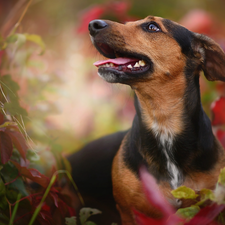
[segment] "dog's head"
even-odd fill
[[[103,20],[95,20],[89,23],[89,27],[91,38],[93,43],[99,52],[108,59],[94,63],[98,68],[99,75],[108,82],[128,84],[133,88],[138,98],[139,102],[136,106],[137,112],[140,112],[146,125],[158,135],[160,133],[173,136],[182,132],[190,120],[194,120],[199,117],[198,112],[201,107],[199,89],[199,74],[202,69],[205,75],[208,80],[218,80],[225,81],[225,54],[218,44],[208,37],[190,31],[184,27],[176,23],[169,20],[157,17],[150,16],[145,19],[124,24]],[[186,119],[190,117],[193,119]]]
[[[92,42],[100,53],[104,56],[110,59],[94,63],[98,68],[99,75],[109,82],[114,83],[123,83],[131,85],[134,89],[138,88],[140,82],[145,82],[154,80],[158,83],[164,83],[184,74],[184,72],[191,74],[199,74],[199,70],[203,70],[205,75],[208,80],[220,80],[225,81],[225,55],[222,49],[214,41],[207,37],[190,31],[178,24],[169,20],[157,17],[150,16],[144,19],[134,22],[130,22],[123,24],[105,20],[95,20],[89,23],[89,28]],[[181,77],[177,78],[182,80]]]

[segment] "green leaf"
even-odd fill
[[[0,221],[1,221],[0,224],[0,225],[4,225],[3,224],[5,225],[8,224],[9,220],[9,219],[6,215],[1,212],[0,213]],[[1,223],[2,222],[4,221],[6,223]]]
[[[21,115],[26,117],[28,115],[25,109],[22,108],[19,104],[19,103],[8,102],[4,104],[4,108],[7,114],[8,114],[12,115],[10,116]]]
[[[21,158],[21,156],[19,152],[15,147],[13,150],[13,151],[12,155],[10,159],[13,161],[20,162]]]
[[[45,50],[45,44],[40,36],[33,34],[25,34],[27,40],[37,44],[41,47],[42,50],[40,54],[43,54]]]
[[[194,199],[199,196],[196,193],[195,195],[195,191],[190,188],[189,188],[185,186],[181,186],[179,187],[175,190],[171,191],[172,195],[176,198],[179,199],[183,198],[184,199]]]
[[[2,179],[1,178],[0,176],[0,198],[4,196],[6,192],[5,184],[4,183]]]
[[[13,203],[16,202],[18,195],[18,191],[11,189],[7,189],[6,193],[6,197],[9,201]]]
[[[4,123],[0,125],[0,129],[3,128],[5,128],[9,126],[17,126],[17,123],[11,121],[8,121],[4,122]]]
[[[225,186],[225,168],[221,169],[218,181],[220,184]]]
[[[1,83],[4,90],[4,93],[7,97],[7,99],[13,102],[18,102],[18,97],[17,93],[20,88],[18,84],[14,81],[12,80],[10,75],[5,75],[0,78],[0,83]]]
[[[0,51],[5,49],[7,46],[7,44],[2,36],[0,34]]]
[[[2,82],[4,87],[5,86],[9,88],[14,92],[18,92],[16,91],[20,90],[20,88],[18,84],[13,80],[12,81],[11,75],[8,74],[3,76],[0,78],[1,80],[1,84]]]
[[[201,209],[197,206],[193,205],[193,206],[185,208],[182,208],[178,209],[177,214],[178,214],[187,219],[190,219],[194,217],[200,210]]]
[[[97,224],[91,221],[87,221],[84,225],[95,225]]]
[[[214,197],[215,195],[214,201],[218,204],[225,204],[225,186],[218,184],[217,184],[215,189],[214,192]]]
[[[17,35],[17,39],[16,43],[19,48],[22,46],[26,43],[26,36],[23,34],[15,34]]]
[[[18,171],[16,167],[9,161],[9,162],[4,165],[3,168],[0,173],[6,183],[10,182],[15,179],[18,175]]]
[[[200,190],[201,201],[210,200],[214,200],[215,197],[213,191],[208,189],[204,189]]]
[[[6,193],[7,198],[11,200],[10,197],[11,196],[8,196],[11,191],[15,191],[15,189],[18,194],[18,192],[22,194],[22,196],[27,196],[29,195],[27,191],[24,183],[22,179],[20,178],[17,179],[12,183],[9,184],[8,187],[9,188]],[[17,199],[17,194],[16,197]]]
[[[67,217],[65,219],[65,224],[68,225],[77,225],[76,218],[74,215],[73,217],[69,217],[71,218]]]
[[[26,154],[26,158],[31,162],[34,162],[40,160],[40,157],[35,151],[28,149]]]
[[[26,43],[26,36],[23,34],[17,33],[15,34],[14,34],[8,37],[6,40],[7,43],[14,43],[19,47],[20,47]]]
[[[9,43],[15,43],[16,42],[18,38],[17,34],[14,34],[10,35],[8,38],[7,36],[6,42]]]
[[[0,209],[4,210],[8,209],[8,203],[6,197],[7,196],[2,196],[4,197],[0,198]]]
[[[81,225],[86,225],[86,223],[89,217],[93,215],[100,214],[101,214],[101,211],[97,210],[98,209],[86,208],[82,208],[80,211],[79,216],[80,214],[80,219]]]

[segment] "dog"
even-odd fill
[[[203,188],[214,189],[221,168],[225,167],[225,157],[224,150],[212,132],[211,122],[202,108],[200,95],[199,78],[202,71],[207,79],[211,81],[219,80],[225,82],[225,54],[218,44],[208,37],[191,31],[180,25],[167,19],[153,16],[148,16],[147,18],[133,22],[122,24],[106,20],[94,20],[90,22],[89,27],[91,40],[96,49],[107,59],[94,63],[98,68],[98,75],[110,83],[119,83],[129,85],[135,92],[135,106],[136,112],[131,129],[121,133],[112,142],[109,135],[107,144],[104,140],[103,148],[100,144],[102,140],[98,140],[96,148],[102,150],[94,150],[94,147],[87,147],[94,157],[95,151],[110,152],[106,157],[107,169],[102,179],[109,179],[107,184],[111,192],[111,182],[110,171],[112,171],[112,180],[113,194],[123,225],[136,225],[133,209],[137,210],[150,217],[158,218],[162,215],[150,205],[144,194],[139,176],[139,169],[141,165],[145,166],[150,174],[155,178],[163,195],[175,208],[186,207],[191,203],[183,201],[178,201],[172,196],[171,191],[182,185],[192,188],[197,192]],[[97,163],[98,167],[104,164],[104,157],[100,156],[102,161]],[[104,182],[99,176],[99,185]]]

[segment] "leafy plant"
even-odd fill
[[[29,129],[28,110],[30,114],[29,108],[19,96],[20,87],[18,84],[22,77],[27,72],[31,62],[31,58],[33,54],[43,54],[45,50],[45,45],[41,37],[34,34],[18,33],[17,30],[32,0],[29,0],[19,20],[6,37],[0,37],[0,217],[1,225],[10,224],[57,224],[61,224],[60,219],[54,215],[61,215],[61,220],[64,221],[65,216],[74,216],[75,212],[71,205],[72,203],[68,201],[59,184],[61,179],[67,175],[68,181],[72,182],[76,190],[77,189],[69,173],[70,167],[66,159],[59,154],[55,153],[55,157],[57,157],[57,169],[66,169],[59,172],[54,166],[48,177],[35,168],[33,168],[38,158],[35,151],[36,145],[32,142],[38,136],[32,134],[32,140],[27,131],[27,126]],[[35,86],[40,87],[38,91],[40,99],[44,97],[43,85],[36,85],[42,81],[32,77],[27,77],[24,81],[29,83],[30,87]],[[42,114],[39,119],[44,123],[44,118],[48,114]],[[34,97],[31,103],[35,103]],[[81,196],[79,201],[83,202]],[[36,187],[32,188],[35,182]],[[35,114],[39,111],[35,109]],[[35,43],[34,47],[31,43]],[[46,149],[50,147],[46,145]]]
[[[82,208],[80,211],[79,216],[80,224],[83,225],[97,225],[93,222],[88,220],[90,216],[98,214],[102,214],[100,213],[102,212],[96,209],[90,208]],[[75,217],[71,217],[69,218],[65,218],[66,224],[69,225],[77,225],[77,218]]]

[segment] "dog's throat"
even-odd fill
[[[182,176],[183,178],[182,172],[178,167],[173,155],[173,146],[175,137],[173,133],[168,129],[163,129],[159,130],[159,128],[157,125],[157,123],[153,123],[152,129],[151,130],[157,141],[158,148],[161,150],[164,155],[166,159],[166,168],[168,172],[170,179],[170,183],[172,188],[175,189],[182,183]]]

